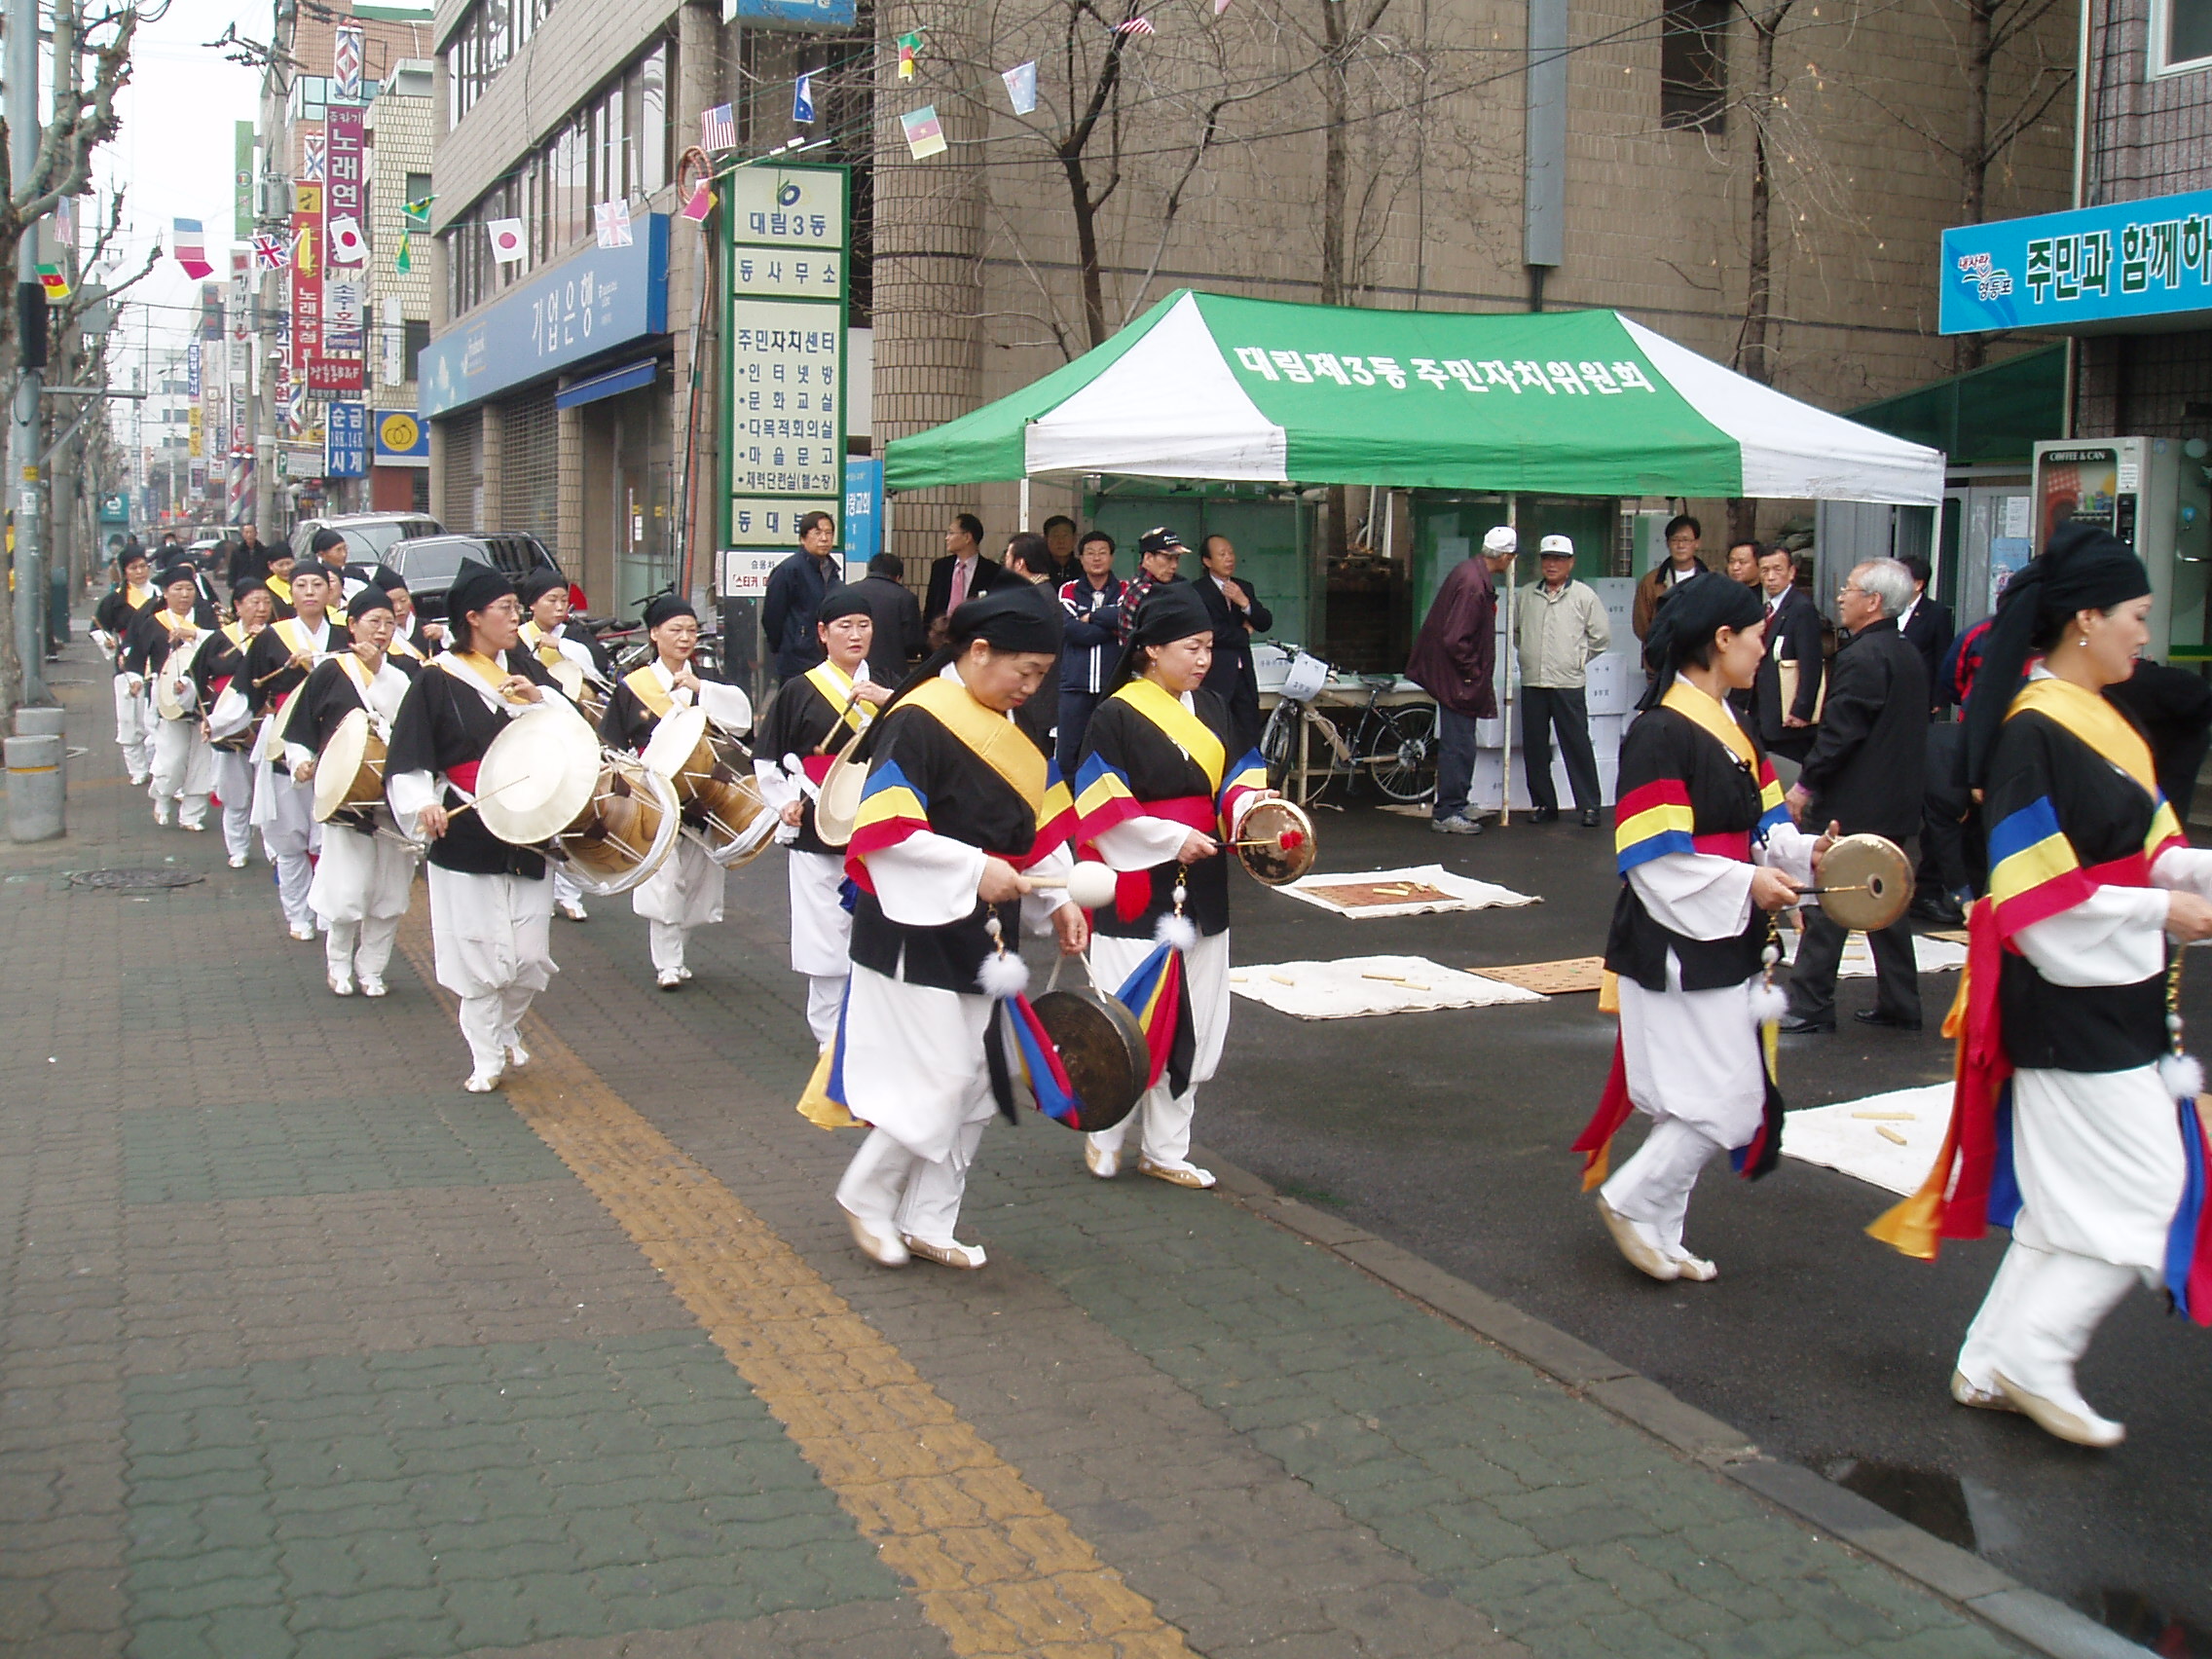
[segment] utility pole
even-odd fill
[[[20,672],[19,704],[43,704],[48,697],[42,672],[46,654],[46,590],[41,553],[40,416],[47,307],[36,268],[41,227],[26,225],[18,248],[18,378],[14,391],[10,453],[15,491],[14,616]],[[27,189],[36,169],[41,132],[37,94],[39,36],[37,0],[7,0],[5,109],[9,127],[11,175],[17,191]]]

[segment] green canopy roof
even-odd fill
[[[1100,471],[1150,477],[1508,490],[1562,494],[1760,497],[1936,504],[1942,495],[1942,454],[1833,416],[1743,378],[1611,311],[1487,314],[1382,311],[1271,302],[1180,290],[1084,357],[967,416],[887,446],[884,483],[893,490]]]

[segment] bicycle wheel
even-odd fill
[[[1408,804],[1430,801],[1436,789],[1436,707],[1423,703],[1375,711],[1382,739],[1372,752],[1371,774],[1379,791],[1392,802]]]
[[[1295,741],[1303,706],[1285,698],[1278,701],[1265,725],[1259,746],[1270,787],[1280,791],[1285,789],[1285,783],[1294,760]]]

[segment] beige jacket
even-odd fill
[[[1610,630],[1603,603],[1592,587],[1571,578],[1555,593],[1539,581],[1524,587],[1516,594],[1516,639],[1521,680],[1525,685],[1541,688],[1580,688],[1585,685],[1587,662],[1611,648]]]

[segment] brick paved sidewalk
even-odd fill
[[[1174,1654],[1360,1655],[1998,1655],[2011,1650],[1985,1628],[1300,1237],[1217,1196],[1085,1176],[1076,1139],[1037,1118],[987,1134],[968,1227],[993,1253],[983,1273],[876,1270],[855,1257],[829,1195],[853,1140],[813,1130],[789,1109],[811,1061],[775,854],[732,881],[732,921],[696,937],[685,993],[652,990],[642,926],[618,899],[554,935],[563,974],[539,1004],[535,1060],[501,1095],[463,1094],[464,1051],[427,970],[421,890],[385,1002],[330,998],[316,949],[285,939],[266,866],[228,871],[218,836],[159,830],[121,775],[97,671],[72,652],[69,839],[0,850],[0,1650],[39,1655],[404,1656]],[[72,888],[69,870],[176,868],[201,879],[161,892]]]

